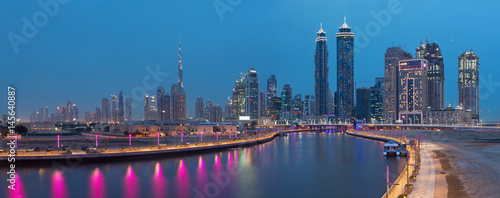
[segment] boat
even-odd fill
[[[383,152],[384,156],[386,156],[392,153],[396,155],[396,156],[400,156],[401,153],[400,146],[397,142],[391,140],[391,141],[388,142],[384,144],[384,148]]]

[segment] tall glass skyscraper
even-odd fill
[[[354,33],[351,32],[351,28],[346,24],[346,20],[344,16],[344,23],[339,29],[339,33],[336,34],[337,42],[337,99],[337,104],[336,104],[338,115],[341,121],[349,120],[353,117],[352,113],[354,109],[354,42]]]
[[[479,121],[479,58],[472,50],[469,52],[465,52],[460,55],[458,65],[458,75],[459,105],[462,105],[462,108],[466,110],[470,110],[472,114],[472,121],[476,123]]]
[[[276,77],[274,74],[269,77],[267,81],[267,104],[268,110],[270,105],[271,99],[272,97],[276,97],[277,95],[277,82]]]
[[[117,116],[119,124],[120,123],[124,123],[125,119],[124,118],[124,102],[123,93],[124,92],[120,91],[118,101],[118,116]]]
[[[291,116],[293,103],[292,92],[292,87],[289,85],[291,84],[285,84],[281,93],[281,119],[286,119],[291,120]]]
[[[315,96],[316,100],[315,107],[315,111],[314,111],[317,115],[321,115],[328,114],[328,95],[330,92],[328,80],[328,74],[329,70],[328,63],[328,51],[326,43],[327,42],[326,33],[322,28],[322,23],[320,29],[317,33],[316,44],[315,58],[314,56],[315,62]],[[282,98],[282,102],[286,99]]]
[[[416,58],[425,58],[428,62],[428,85],[427,89],[428,95],[427,104],[431,109],[436,110],[444,109],[444,65],[442,53],[439,47],[436,43],[427,43],[425,44],[421,44],[416,50]]]
[[[386,49],[386,53],[384,55],[385,61],[384,72],[385,74],[384,79],[385,83],[384,92],[384,97],[383,120],[387,123],[393,123],[397,120],[399,120],[399,83],[399,64],[400,60],[412,59],[412,55],[410,53],[406,52],[399,46],[397,47],[391,47]]]
[[[257,73],[255,69],[251,68],[247,74],[245,78],[245,111],[247,116],[250,116],[251,119],[255,119],[259,118],[259,81],[257,77]]]

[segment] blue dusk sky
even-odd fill
[[[384,53],[387,47],[400,45],[414,55],[416,47],[427,39],[439,44],[443,52],[445,68],[445,101],[458,106],[457,91],[458,56],[471,46],[480,58],[480,116],[483,121],[500,121],[500,78],[497,74],[500,70],[495,58],[498,53],[500,24],[498,11],[500,2],[491,0],[479,1],[462,0],[446,1],[417,0],[412,1],[300,0],[289,1],[237,0],[131,1],[72,0],[0,1],[0,63],[3,75],[0,81],[4,91],[0,93],[0,105],[7,106],[7,84],[17,88],[17,115],[24,120],[29,119],[29,114],[39,108],[49,106],[49,112],[54,112],[58,103],[65,104],[69,98],[79,107],[81,120],[85,111],[93,112],[96,106],[100,107],[102,99],[123,90],[125,96],[133,96],[133,119],[142,119],[143,92],[156,93],[156,84],[162,84],[170,93],[170,85],[177,82],[177,63],[179,35],[181,36],[185,91],[187,92],[187,115],[193,115],[195,99],[199,96],[224,106],[238,75],[253,67],[257,70],[260,81],[260,89],[265,91],[266,81],[271,74],[276,74],[280,92],[284,84],[291,83],[294,94],[314,94],[314,66],[315,38],[321,22],[327,34],[329,51],[329,81],[332,92],[336,90],[336,35],[345,15],[355,34],[355,79],[360,87],[373,86],[375,77],[384,77]],[[150,75],[158,67],[159,75]]]

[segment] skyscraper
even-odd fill
[[[351,28],[346,24],[346,20],[344,16],[344,23],[339,29],[339,33],[336,34],[337,42],[337,100],[338,104],[336,105],[338,114],[341,121],[349,120],[353,117],[352,113],[354,109],[354,46],[354,33],[351,32]]]
[[[356,91],[356,118],[362,120],[366,121],[370,121],[371,116],[371,112],[370,93],[370,88],[366,88],[365,87],[361,88],[357,88]]]
[[[423,59],[412,59],[408,60],[401,60],[399,63],[399,83],[400,81],[399,90],[399,119],[408,124],[414,124],[423,123],[424,119],[424,111],[427,106],[427,81],[427,69],[428,65],[427,60]]]
[[[171,88],[171,108],[172,116],[171,116],[173,120],[185,120],[186,116],[186,111],[185,113],[186,107],[186,93],[184,92],[180,92],[180,88],[179,88],[178,84],[173,84]]]
[[[184,92],[183,79],[183,71],[181,53],[181,43],[179,40],[178,68],[178,80],[177,84],[173,84],[171,88],[171,98],[172,106],[171,104],[172,114],[172,119],[175,120],[185,120],[186,118],[186,93]]]
[[[153,94],[149,97],[150,99],[149,106],[150,104],[149,110],[150,114],[149,115],[149,120],[157,120],[157,113],[158,111],[156,107],[156,103],[157,99],[156,101],[154,94]]]
[[[195,119],[202,119],[204,114],[203,111],[203,100],[200,95],[196,100],[195,107]]]
[[[123,93],[121,90],[119,94],[118,105],[118,122],[120,123],[124,123],[125,119],[124,118],[124,108]]]
[[[259,115],[260,117],[264,117],[267,116],[266,103],[267,99],[266,101],[266,95],[262,90],[259,94],[259,110],[260,114]]]
[[[471,111],[472,117],[472,122],[477,123],[479,120],[479,58],[472,50],[469,52],[463,52],[458,59],[458,77],[459,105],[462,105],[463,109]]]
[[[276,77],[274,74],[270,76],[271,77],[267,79],[267,105],[269,108],[271,98],[277,96],[277,82]]]
[[[405,60],[413,58],[410,53],[406,52],[400,47],[391,47],[386,50],[385,57],[385,74],[384,79],[385,83],[384,94],[384,114],[383,119],[387,123],[393,123],[398,120],[399,114],[399,107],[398,109],[399,101],[399,60]]]
[[[384,78],[376,78],[376,82],[374,86],[370,88],[370,102],[371,120],[378,121],[382,121],[383,117],[383,113],[384,105],[383,107],[384,87],[384,82],[385,82]],[[369,122],[368,118],[366,121]]]
[[[428,95],[427,104],[431,109],[435,110],[444,109],[444,66],[443,57],[441,51],[439,47],[436,43],[428,43],[422,44],[416,49],[416,58],[425,58],[428,62],[428,77]]]
[[[150,99],[148,94],[145,94],[144,101],[144,115],[143,120],[145,121],[149,120],[150,110],[149,105],[150,107]]]
[[[257,77],[257,73],[255,69],[251,68],[248,72],[245,78],[245,112],[248,117],[249,115],[251,119],[255,119],[259,118],[259,81]]]
[[[101,122],[102,118],[102,112],[100,108],[96,107],[95,106],[94,118],[93,122]]]
[[[48,113],[49,115],[48,110],[48,106],[46,106],[45,109],[45,121],[48,121],[48,115],[49,117]]]
[[[271,99],[270,106],[268,106],[268,112],[269,116],[271,116],[273,120],[278,120],[280,119],[281,109],[281,98],[279,97],[272,97]]]
[[[103,123],[107,123],[111,122],[111,121],[110,114],[111,116],[110,108],[110,104],[108,98],[103,98],[102,101],[102,121]]]
[[[130,109],[132,109],[131,105],[132,107],[132,98],[126,98],[125,103],[125,121],[132,121],[132,110]]]
[[[328,63],[328,56],[329,54],[326,43],[327,42],[326,33],[322,28],[322,24],[320,29],[317,33],[316,44],[315,57],[314,55],[315,63],[315,96],[316,100],[315,107],[315,111],[314,111],[317,115],[321,115],[329,113],[328,110],[328,95],[330,92],[328,80],[328,74],[329,70]],[[284,100],[282,97],[282,101]]]
[[[292,112],[292,120],[302,120],[303,112],[303,104],[304,104],[302,99],[301,94],[298,94],[293,97]]]
[[[164,90],[163,86],[159,86],[157,89],[157,120],[163,121],[171,119],[170,118],[170,95],[167,94]]]
[[[285,119],[289,120],[291,119],[292,107],[293,103],[292,94],[292,87],[289,85],[291,84],[285,84],[281,93],[281,112],[280,110],[281,115],[281,119]]]
[[[245,76],[247,75],[241,74],[240,78],[238,78],[235,82],[235,86],[233,90],[233,98],[232,96],[233,104],[233,110],[235,118],[245,115]]]
[[[117,102],[116,97],[113,93],[112,95],[111,108],[111,120],[113,123],[117,123],[118,121],[118,115]]]
[[[303,114],[307,116],[314,115],[315,115],[315,111],[314,113],[315,107],[315,95],[313,94],[309,94],[311,95],[305,95],[304,100]]]

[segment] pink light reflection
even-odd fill
[[[104,198],[105,196],[105,185],[104,178],[102,174],[99,169],[100,168],[95,168],[90,177],[89,185],[90,187],[90,192],[89,197],[92,198]]]
[[[177,176],[177,180],[176,185],[178,189],[177,192],[179,193],[177,197],[188,197],[190,183],[189,185],[189,178],[188,174],[187,169],[184,163],[184,160],[181,159],[179,164]]]
[[[153,197],[159,197],[157,198],[166,197],[166,180],[164,176],[163,177],[163,173],[161,165],[158,161],[155,166],[155,170],[154,174],[152,178],[153,191],[154,193]]]
[[[206,170],[204,161],[202,157],[200,156],[199,155],[198,166],[196,177],[197,182],[198,180],[198,187],[201,189],[205,187],[205,185],[209,182],[207,181],[208,175],[207,170]]]
[[[66,186],[64,181],[64,177],[61,171],[57,170],[52,175],[52,189],[51,194],[53,198],[63,198],[67,197],[66,190]]]
[[[16,177],[15,183],[14,190],[7,189],[6,185],[5,188],[8,192],[9,198],[24,198],[26,197],[24,191],[23,185],[20,177],[16,172],[15,175],[15,179]],[[11,184],[9,183],[8,183],[9,185]]]
[[[123,188],[124,190],[123,197],[129,198],[133,198],[138,197],[138,179],[132,167],[129,164],[126,174],[123,179]]]

